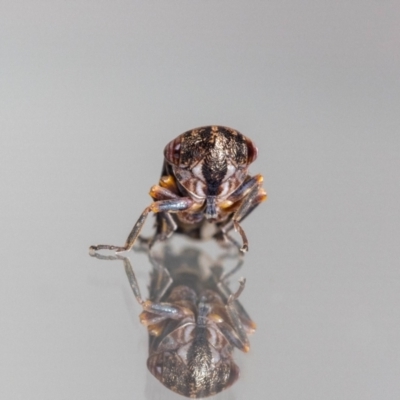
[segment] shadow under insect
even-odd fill
[[[159,253],[151,252],[149,258],[153,267],[151,271],[148,300],[143,299],[129,258],[119,256],[106,256],[95,254],[96,258],[122,261],[133,292],[142,309],[140,316],[141,323],[147,327],[149,334],[149,356],[147,362],[148,369],[162,384],[172,391],[191,398],[200,398],[214,395],[231,386],[239,378],[239,369],[233,359],[234,347],[246,352],[250,349],[248,334],[254,333],[255,325],[238,300],[245,286],[245,278],[240,279],[238,288],[234,293],[229,289],[228,280],[241,266],[241,259],[233,270],[225,275],[222,263],[227,256],[222,256],[219,260],[210,262],[208,255],[195,248],[188,247],[179,252],[175,252],[168,246],[163,245]]]

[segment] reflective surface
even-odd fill
[[[256,326],[240,301],[241,294],[245,288],[246,279],[241,277],[233,291],[228,281],[243,266],[243,259],[238,246],[225,250],[215,260],[198,247],[185,243],[184,247],[177,248],[175,235],[170,241],[157,242],[154,246],[142,245],[135,251],[145,251],[151,265],[151,272],[148,280],[149,296],[143,298],[130,257],[119,255],[104,255],[104,250],[91,252],[92,257],[105,261],[117,261],[124,266],[127,279],[141,311],[139,318],[141,323],[148,330],[149,339],[147,367],[154,377],[169,390],[189,398],[201,398],[213,396],[229,388],[236,383],[240,375],[240,368],[234,360],[234,352],[240,350],[246,353],[250,350],[249,336],[254,333]],[[230,259],[235,265],[229,271],[225,266]]]
[[[221,1],[215,2],[162,1],[154,2],[27,2],[18,0],[1,5],[0,66],[0,222],[0,323],[0,399],[178,399],[175,395],[153,381],[145,366],[147,357],[147,334],[138,320],[139,309],[127,283],[121,267],[88,257],[88,246],[97,243],[122,244],[139,215],[149,203],[148,189],[159,180],[164,146],[180,133],[195,126],[218,124],[232,126],[252,138],[260,151],[250,173],[262,173],[269,198],[242,224],[251,245],[240,273],[248,279],[241,300],[258,325],[248,354],[235,353],[242,372],[239,382],[218,397],[222,399],[305,399],[397,400],[400,396],[400,313],[400,245],[400,161],[399,2],[264,2]],[[145,289],[150,268],[145,256],[133,254],[140,286]],[[218,252],[215,243],[206,241],[204,250],[212,255]],[[152,231],[149,220],[144,233]]]

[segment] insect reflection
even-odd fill
[[[119,252],[132,249],[150,212],[156,214],[156,233],[151,241],[164,240],[175,232],[182,233],[192,238],[202,239],[207,236],[206,232],[211,225],[214,230],[213,235],[219,242],[236,244],[242,253],[248,251],[248,241],[240,222],[245,218],[262,202],[268,197],[262,186],[263,178],[260,174],[253,176],[249,175],[248,168],[257,157],[257,148],[251,140],[239,132],[231,128],[220,126],[205,126],[185,132],[170,142],[164,149],[164,161],[159,184],[152,187],[150,193],[153,201],[142,213],[132,229],[123,246],[105,245],[90,246],[91,253],[104,248]],[[228,233],[233,229],[237,230],[243,240],[240,247]]]
[[[97,258],[111,260],[121,260],[135,297],[141,307],[140,322],[147,327],[149,335],[149,356],[147,362],[148,369],[161,383],[169,389],[184,396],[192,398],[200,398],[214,395],[231,386],[239,378],[239,369],[233,359],[233,351],[236,347],[246,353],[250,349],[248,334],[255,332],[255,325],[238,300],[245,287],[245,278],[239,279],[239,287],[233,292],[229,289],[228,280],[241,266],[241,260],[232,271],[224,275],[222,261],[228,256],[223,256],[217,261],[211,261],[209,256],[195,248],[187,247],[176,253],[168,246],[162,246],[162,251],[157,254],[153,253],[149,258],[153,267],[150,277],[149,296],[147,300],[143,299],[131,264],[128,258],[119,255],[109,256],[94,254]],[[208,265],[204,265],[205,259]]]

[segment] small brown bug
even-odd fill
[[[192,398],[202,398],[217,394],[232,385],[239,378],[239,368],[233,359],[233,349],[237,348],[247,353],[250,349],[248,334],[254,333],[256,326],[237,299],[245,287],[245,278],[239,280],[240,287],[232,294],[226,280],[239,268],[240,264],[227,274],[223,275],[223,267],[219,260],[205,265],[201,262],[210,257],[196,248],[188,247],[179,252],[173,252],[169,246],[165,246],[159,255],[149,257],[153,265],[149,289],[149,300],[142,299],[137,281],[129,259],[122,256],[105,256],[94,254],[96,258],[112,260],[119,259],[123,261],[129,282],[135,296],[142,309],[139,317],[142,324],[146,326],[149,334],[149,356],[147,362],[148,369],[161,383],[169,389],[184,396]]]
[[[267,198],[265,190],[261,187],[263,179],[261,175],[249,176],[248,167],[257,158],[257,148],[250,139],[234,129],[221,126],[205,126],[185,132],[169,143],[164,150],[164,163],[159,184],[152,187],[149,193],[154,202],[143,211],[128,237],[124,246],[103,245],[91,246],[90,251],[92,252],[102,249],[116,250],[117,252],[130,250],[139,236],[144,223],[149,213],[156,213],[156,233],[152,241],[166,239],[174,232],[183,233],[191,237],[200,239],[205,237],[204,229],[212,223],[216,229],[214,238],[235,243],[228,233],[232,228],[239,232],[243,242],[240,251],[244,253],[248,250],[248,240],[240,223],[256,207]]]

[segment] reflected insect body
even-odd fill
[[[177,254],[172,253],[167,246],[161,259],[152,258],[153,268],[151,276],[149,300],[143,301],[134,273],[128,258],[120,256],[107,257],[96,254],[97,258],[120,259],[124,262],[126,273],[135,296],[143,310],[140,315],[140,322],[147,327],[149,334],[149,354],[147,365],[150,372],[167,388],[186,397],[195,398],[207,397],[218,393],[232,385],[239,378],[239,369],[232,357],[233,349],[237,348],[245,352],[249,350],[248,334],[253,333],[256,326],[237,299],[245,287],[245,279],[239,279],[239,288],[235,293],[231,292],[226,282],[229,274],[224,279],[222,266],[215,264],[210,268],[202,269],[200,261],[202,253],[196,249],[188,248]]]
[[[204,239],[207,226],[212,223],[215,229],[214,236],[218,241],[236,243],[229,235],[230,230],[234,229],[240,234],[243,243],[239,250],[244,253],[248,250],[248,240],[240,223],[256,207],[267,198],[266,191],[261,187],[263,179],[261,175],[249,176],[248,167],[257,157],[257,148],[251,140],[236,130],[220,126],[205,126],[185,132],[169,143],[164,150],[164,162],[159,183],[151,188],[150,195],[154,202],[144,210],[129,235],[124,246],[102,245],[92,246],[90,250],[110,249],[119,252],[131,249],[139,236],[144,223],[149,213],[156,213],[156,233],[151,241],[164,240],[171,236],[173,232],[183,233],[193,238]]]

